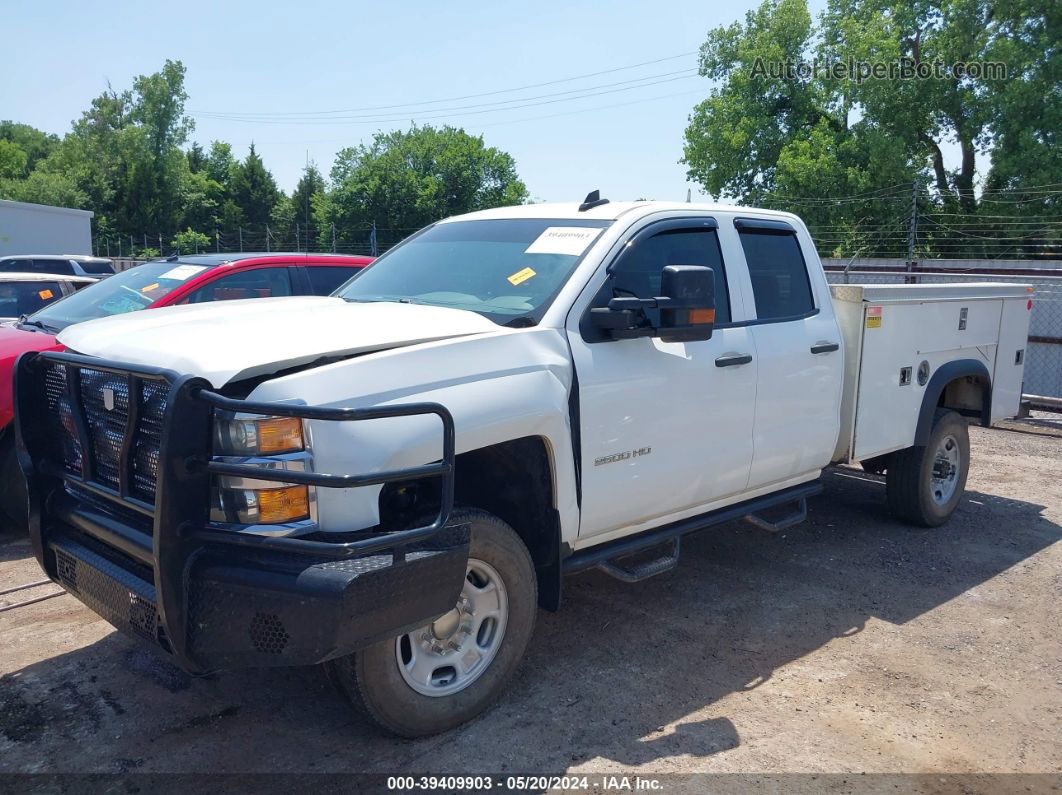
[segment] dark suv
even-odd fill
[[[32,255],[11,256],[0,258],[0,273],[36,273],[94,277],[101,278],[115,274],[112,259],[80,255]]]

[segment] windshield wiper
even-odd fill
[[[29,320],[27,315],[20,316],[17,326],[26,326],[36,328],[46,332],[47,333],[55,333],[59,330],[50,326],[49,326],[38,320]]]
[[[523,315],[511,319],[500,325],[505,327],[516,328],[524,328],[536,326],[537,322],[529,315]]]

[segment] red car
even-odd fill
[[[116,274],[44,308],[12,325],[0,326],[0,510],[19,527],[25,524],[25,488],[14,451],[12,372],[17,357],[25,351],[62,350],[55,336],[68,326],[88,320],[143,309],[221,300],[299,295],[328,295],[373,260],[369,257],[315,254],[222,254],[178,256],[150,262]]]

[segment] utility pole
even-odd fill
[[[336,253],[336,235],[335,226],[334,222],[331,223],[332,243],[332,254]]]
[[[917,237],[917,229],[918,213],[917,209],[918,193],[918,183],[916,181],[912,183],[912,197],[909,224],[908,237],[908,253],[906,266],[907,274],[905,278],[905,283],[914,283],[917,278],[913,273],[915,262],[915,249]]]
[[[220,253],[220,243],[219,232],[217,228],[215,230],[215,241],[216,253]]]
[[[270,230],[268,224],[265,226],[266,234],[266,250],[268,254],[270,251]]]
[[[301,239],[300,228],[297,222],[295,226],[296,238],[296,251],[301,251]]]
[[[243,243],[242,226],[238,226],[239,242],[239,249],[240,253],[243,253]]]

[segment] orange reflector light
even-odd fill
[[[691,324],[707,324],[715,322],[715,308],[710,309],[693,309],[689,310],[688,322]]]
[[[302,421],[298,418],[277,417],[258,420],[256,424],[258,439],[258,452],[262,454],[269,454],[295,451],[303,449]]]
[[[288,522],[309,518],[309,511],[308,488],[303,485],[294,485],[281,488],[261,490],[257,491],[259,514],[257,518],[258,522],[267,524]]]

